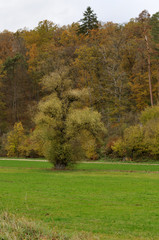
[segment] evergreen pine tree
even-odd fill
[[[83,15],[85,17],[78,22],[80,22],[83,24],[79,25],[78,32],[78,34],[85,34],[85,35],[89,34],[89,31],[93,29],[97,29],[98,27],[98,22],[97,17],[95,13],[93,13],[93,9],[92,11],[91,7],[87,7],[87,8]]]

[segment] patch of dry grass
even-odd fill
[[[84,233],[79,233],[72,236],[69,236],[63,233],[59,233],[55,231],[54,232],[49,229],[45,226],[41,226],[41,225],[40,221],[39,223],[27,220],[26,218],[18,218],[14,215],[4,212],[4,213],[0,215],[0,240],[96,240],[100,239],[95,237],[90,234]]]

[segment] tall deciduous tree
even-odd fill
[[[101,134],[105,131],[104,125],[101,121],[101,116],[97,111],[93,111],[85,106],[85,99],[88,98],[88,94],[87,89],[74,89],[72,82],[68,77],[67,72],[63,71],[61,72],[55,72],[48,76],[44,77],[43,82],[44,87],[46,91],[50,94],[41,101],[40,102],[38,108],[38,112],[35,118],[37,133],[41,135],[42,141],[44,142],[43,149],[45,157],[51,162],[53,163],[55,168],[59,169],[67,167],[69,164],[79,160],[82,156],[81,154],[85,149],[83,140],[94,139],[96,143],[100,141]]]
[[[159,12],[158,12],[154,14],[153,14],[150,20],[151,29],[151,33],[153,37],[153,40],[157,43],[159,43]]]
[[[32,85],[31,80],[28,75],[27,72],[27,66],[26,61],[23,55],[17,53],[14,57],[10,58],[10,57],[4,62],[4,66],[3,71],[5,72],[5,76],[3,77],[2,82],[1,90],[4,96],[4,98],[3,99],[7,109],[7,120],[10,124],[11,125],[18,121],[24,121],[22,122],[28,121],[27,109],[27,105],[30,101],[31,95],[31,89]]]
[[[150,23],[150,13],[149,15],[148,11],[145,10],[143,11],[139,14],[138,20],[141,24],[143,32],[143,35],[146,43],[147,55],[148,70],[149,86],[150,98],[151,106],[153,106],[153,102],[152,85],[151,70],[151,66],[150,51],[150,47],[148,35],[149,35]]]
[[[157,81],[158,97],[159,100],[159,12],[156,12],[158,13],[153,14],[150,20],[151,29],[151,33],[153,44],[152,43],[153,47],[153,52],[152,56],[153,62],[153,68],[155,69]]]

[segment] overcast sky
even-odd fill
[[[128,22],[132,18],[137,17],[140,12],[145,9],[149,11],[150,14],[153,14],[159,11],[159,0],[0,0],[0,32],[6,29],[10,31],[15,31],[19,29],[23,29],[25,27],[28,29],[32,29],[38,25],[38,22],[46,19],[52,21],[60,26],[70,24],[79,21],[83,16],[83,12],[86,10],[87,6],[91,6],[91,7],[97,15],[99,21],[105,22],[110,21],[118,23],[124,23]]]

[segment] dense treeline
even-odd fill
[[[1,154],[5,154],[5,150],[8,146],[4,148],[8,134],[18,122],[22,123],[21,127],[22,133],[25,128],[25,134],[29,134],[34,131],[35,127],[34,115],[37,110],[37,105],[41,99],[46,97],[47,93],[44,89],[42,82],[43,76],[48,76],[53,72],[60,72],[62,69],[67,68],[67,76],[72,82],[75,89],[81,90],[87,88],[88,93],[88,97],[85,104],[90,108],[101,113],[104,124],[108,131],[104,146],[108,146],[107,153],[110,144],[121,136],[126,128],[135,123],[138,123],[138,114],[147,107],[158,104],[159,94],[159,12],[151,16],[145,9],[137,18],[132,19],[127,23],[123,25],[111,22],[103,24],[99,23],[91,8],[87,8],[81,25],[78,22],[71,25],[60,27],[48,20],[41,21],[35,29],[31,30],[23,29],[13,33],[6,30],[0,33],[0,124],[1,146]],[[34,151],[30,149],[28,154],[28,144],[36,145],[34,139],[24,137],[28,140],[23,141],[23,146],[22,155],[28,155]],[[92,15],[90,25],[86,24],[88,14]],[[87,154],[91,157],[96,156],[94,150],[92,155]]]

